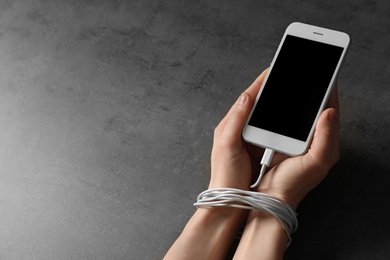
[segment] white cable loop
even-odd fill
[[[206,190],[198,195],[197,202],[193,205],[198,207],[205,206],[212,206],[233,207],[254,210],[258,210],[269,213],[278,219],[287,233],[288,238],[288,242],[287,246],[289,246],[292,240],[290,235],[297,230],[298,226],[297,214],[295,212],[285,201],[271,195],[263,193],[251,191],[247,191],[231,188],[216,188],[214,189]]]

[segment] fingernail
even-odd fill
[[[244,93],[241,94],[238,100],[239,104],[245,104],[247,102],[248,98],[248,94],[244,92]]]

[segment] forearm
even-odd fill
[[[275,260],[276,259],[282,259],[287,243],[287,237],[286,233],[278,219],[277,219],[271,215],[258,211],[253,211],[249,215],[245,230],[235,255],[234,259],[260,259],[264,260],[269,259]]]
[[[164,259],[223,259],[228,251],[239,229],[245,220],[247,214],[245,210],[230,208],[216,207],[218,208],[202,208],[202,207],[197,210],[188,223],[179,237],[172,246],[166,255]]]

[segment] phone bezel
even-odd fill
[[[321,113],[325,107],[341,67],[350,42],[350,38],[347,34],[342,32],[297,22],[294,22],[288,26],[278,47],[267,74],[260,89],[251,112],[242,133],[244,140],[248,142],[264,148],[268,148],[288,155],[295,156],[304,153],[308,148],[314,131],[315,125]],[[334,72],[332,78],[325,94],[310,131],[309,136],[306,141],[299,140],[285,136],[249,125],[248,124],[258,100],[264,88],[263,87],[267,81],[268,77],[272,72],[272,69],[281,48],[287,35],[295,36],[311,40],[329,44],[339,46],[344,48]]]

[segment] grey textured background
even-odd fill
[[[339,91],[341,106],[341,128],[342,158],[327,178],[298,208],[300,227],[287,253],[285,259],[390,259],[389,156],[390,2],[385,0],[335,1],[236,1],[142,0],[135,1],[1,0],[0,8],[0,259],[161,259],[195,209],[191,206],[198,193],[207,187],[209,175],[209,158],[214,128],[239,95],[270,63],[284,30],[290,22],[299,21],[348,32],[352,39],[352,45],[339,79]]]

